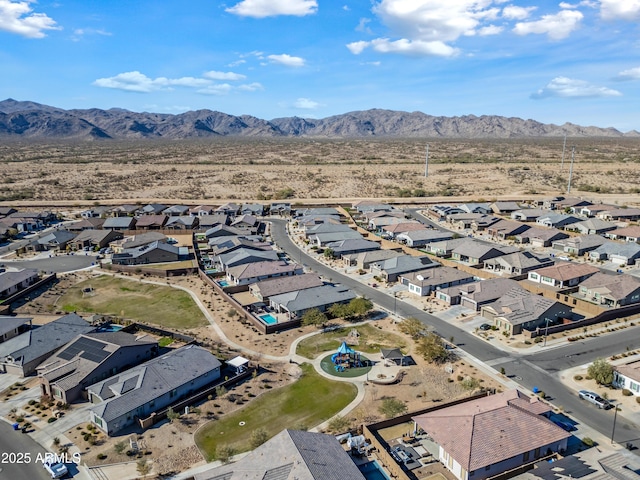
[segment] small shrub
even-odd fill
[[[639,405],[640,403],[640,396],[637,396],[636,399],[636,401]]]
[[[58,419],[55,417],[50,417],[47,421],[47,423],[52,423],[56,421]]]
[[[622,391],[622,395],[625,396],[631,396],[634,394],[628,389],[623,389]]]
[[[99,460],[103,460],[107,458],[107,455],[103,453],[101,453],[97,455],[97,457]]]
[[[576,375],[572,378],[574,378],[574,380],[579,381],[583,379],[583,376],[581,375]]]
[[[591,447],[594,445],[594,441],[589,437],[585,437],[582,439],[582,443],[587,446],[590,447]]]

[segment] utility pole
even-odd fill
[[[572,146],[572,153],[570,167],[568,184],[567,191],[568,195],[571,191],[571,185],[573,169],[575,153],[575,146]]]
[[[429,152],[429,144],[427,144],[426,147],[426,151],[425,170],[425,177],[428,177],[428,170]]]
[[[563,166],[564,162],[566,145],[566,136],[565,134],[564,138],[562,155],[561,164],[561,171],[563,170]]]

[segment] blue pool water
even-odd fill
[[[265,315],[260,315],[259,317],[265,324],[270,325],[276,324],[278,322],[276,318],[273,315],[269,314],[263,314]]]
[[[124,326],[113,324],[108,324],[110,325],[101,328],[102,331],[107,332],[116,332],[122,329],[123,327]]]
[[[372,461],[358,466],[361,472],[367,480],[390,480],[389,476],[382,469],[376,460]]]
[[[229,283],[225,280],[221,280],[217,282],[220,286],[224,288],[225,287],[229,286]]]

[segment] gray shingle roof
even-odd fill
[[[440,265],[427,256],[417,257],[409,255],[403,255],[401,256],[387,259],[372,265],[375,268],[385,272],[388,274],[401,274],[406,272],[418,270],[422,268],[426,268],[429,266],[435,266]]]
[[[0,337],[5,334],[14,330],[22,326],[22,325],[30,323],[32,319],[23,317],[0,316]]]
[[[542,315],[558,303],[554,301],[520,288],[513,288],[507,292],[495,302],[488,305],[496,312],[498,316],[507,320],[513,325],[519,325],[539,319]]]
[[[158,357],[126,371],[116,376],[88,387],[91,392],[98,393],[110,390],[112,396],[92,409],[97,415],[106,421],[110,421],[128,413],[156,398],[161,396],[221,366],[220,361],[207,350],[197,346],[190,345],[175,350],[165,355]],[[212,376],[211,380],[216,381]]]
[[[287,276],[270,279],[258,282],[252,287],[252,290],[260,291],[260,294],[264,299],[272,296],[319,286],[323,285],[323,281],[317,274],[311,273],[307,273],[302,275]]]
[[[272,303],[282,305],[290,312],[296,312],[329,305],[336,303],[343,302],[356,298],[356,295],[346,287],[339,285],[324,285],[320,286],[273,296],[269,299]]]
[[[126,229],[131,227],[135,223],[135,219],[132,217],[110,217],[105,220],[103,225],[103,229],[117,228]]]
[[[0,272],[0,292],[7,290],[33,277],[37,277],[38,273],[36,269],[29,269],[25,268],[25,269]]]

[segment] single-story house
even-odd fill
[[[458,208],[467,213],[479,213],[485,215],[492,214],[492,209],[489,203],[465,203],[458,205]]]
[[[109,243],[109,247],[113,250],[114,253],[122,253],[124,250],[129,249],[137,248],[157,242],[166,243],[168,239],[165,235],[159,232],[155,232],[151,231],[126,237]]]
[[[204,234],[207,239],[210,239],[215,237],[232,236],[240,236],[246,233],[240,229],[235,228],[221,224],[219,224],[207,230],[206,230]]]
[[[437,268],[432,268],[409,273],[400,276],[400,281],[403,285],[407,285],[409,292],[422,296],[427,296],[438,290],[462,284],[474,282],[476,278],[474,275],[467,273],[451,267],[442,266]]]
[[[428,228],[425,225],[419,222],[415,221],[411,221],[405,220],[406,221],[390,225],[385,226],[381,228],[382,236],[386,238],[395,238],[399,234],[414,231],[422,231]]]
[[[174,205],[172,206],[167,208],[161,211],[162,214],[168,216],[183,216],[188,214],[190,209],[190,207],[185,205]]]
[[[3,218],[15,213],[19,211],[12,207],[0,206],[0,218]]]
[[[158,215],[162,213],[168,206],[161,204],[148,204],[138,209],[137,212],[140,215]]]
[[[607,242],[605,238],[599,235],[594,234],[590,235],[587,235],[572,237],[565,239],[552,242],[552,248],[555,250],[561,251],[571,255],[581,256],[588,252],[597,248]]]
[[[565,239],[570,237],[570,235],[555,228],[533,227],[520,234],[517,234],[514,238],[517,243],[528,243],[537,248],[551,246],[554,241]]]
[[[636,221],[640,220],[640,209],[636,208],[619,208],[617,209],[603,211],[597,214],[597,217],[606,220],[615,220],[632,221]]]
[[[589,219],[567,226],[564,230],[569,230],[576,231],[584,235],[595,234],[602,234],[608,231],[612,231],[619,227],[615,223],[596,218],[589,218]]]
[[[38,366],[37,372],[40,379],[41,393],[51,397],[55,400],[70,403],[80,399],[86,400],[84,389],[88,386],[148,360],[157,353],[158,347],[157,341],[145,335],[139,336],[123,332],[97,332],[84,334],[78,336]]]
[[[195,474],[194,480],[236,480],[259,479],[268,480],[272,479],[331,480],[366,480],[364,476],[334,435],[306,431],[284,430],[283,431],[232,464],[217,466],[203,472]]]
[[[372,263],[379,262],[390,258],[394,258],[405,254],[401,251],[385,249],[376,250],[347,255],[343,256],[343,260],[351,266],[356,266],[363,270],[369,269]]]
[[[21,269],[14,269],[0,268],[0,299],[5,299],[10,297],[36,283],[39,279],[38,271],[34,269],[29,269],[25,268]]]
[[[136,228],[136,218],[132,217],[125,216],[123,217],[110,217],[106,219],[102,226],[103,230],[111,230],[118,231],[131,230]]]
[[[193,216],[206,216],[214,214],[216,207],[209,205],[198,205],[198,206],[190,208],[188,213]]]
[[[210,250],[210,254],[213,256],[229,253],[241,249],[264,251],[274,250],[269,242],[254,241],[246,237],[215,237],[208,241],[208,246]]]
[[[371,264],[370,269],[374,275],[382,278],[387,282],[395,282],[400,275],[429,268],[439,267],[441,265],[427,256],[418,257],[409,255],[403,255],[376,262]]]
[[[302,274],[304,271],[302,266],[294,263],[290,264],[282,261],[263,261],[243,264],[228,268],[226,272],[226,277],[228,281],[235,285],[246,285],[271,278],[285,276],[292,276]]]
[[[250,215],[256,217],[264,215],[265,206],[261,204],[243,204],[240,208],[240,215]]]
[[[452,259],[456,261],[470,265],[482,265],[486,260],[505,255],[518,251],[517,247],[492,245],[474,240],[471,240],[460,245],[452,251]]]
[[[439,257],[447,258],[452,256],[453,250],[464,244],[468,243],[473,242],[473,239],[466,237],[461,237],[459,238],[453,238],[449,240],[429,242],[426,246],[426,251]]]
[[[259,222],[256,216],[247,214],[242,214],[234,219],[231,223],[231,227],[237,228],[246,231],[257,231],[258,226]]]
[[[524,330],[532,331],[550,325],[561,323],[562,319],[570,315],[570,308],[566,305],[530,292],[521,288],[515,288],[508,291],[494,302],[481,307],[481,315],[489,320],[501,331],[506,332],[510,335],[520,334]]]
[[[85,218],[79,221],[66,225],[65,227],[68,231],[73,232],[79,232],[84,230],[93,229],[101,229],[106,219],[98,218]]]
[[[27,248],[36,251],[61,251],[67,249],[67,244],[75,238],[77,234],[64,230],[56,230],[33,241]]]
[[[449,205],[432,205],[427,209],[426,214],[429,217],[434,219],[438,221],[443,221],[447,219],[449,215],[467,213],[460,208]]]
[[[295,221],[299,227],[304,228],[311,226],[316,225],[327,223],[334,224],[341,224],[341,217],[338,215],[306,215],[308,216],[297,217]]]
[[[623,240],[629,242],[633,242],[640,243],[640,226],[636,225],[627,227],[615,229],[604,234],[607,238],[614,240]]]
[[[37,366],[61,347],[80,334],[93,332],[95,328],[82,318],[73,312],[43,325],[24,332],[0,344],[0,371],[21,376],[27,376],[35,373]]]
[[[240,207],[238,204],[231,202],[232,203],[227,203],[216,208],[216,212],[223,213],[227,215],[229,215],[234,216],[238,214]]]
[[[539,217],[545,216],[549,214],[548,210],[540,209],[523,209],[512,212],[510,216],[514,220],[525,222],[535,222]]]
[[[495,278],[472,283],[459,285],[436,291],[436,298],[444,301],[451,305],[455,305],[459,304],[465,307],[478,311],[484,305],[495,301],[513,288],[521,288],[518,282],[505,278]]]
[[[295,215],[299,217],[310,216],[340,216],[339,212],[336,208],[330,207],[317,207],[315,208],[309,208],[298,210]]]
[[[403,216],[394,215],[393,212],[385,212],[384,215],[377,216],[368,220],[368,229],[372,231],[376,231],[381,232],[387,227],[391,225],[399,224],[403,224],[407,223],[407,219]]]
[[[170,406],[212,384],[220,378],[221,362],[206,349],[192,344],[174,350],[121,373],[92,385],[87,388],[89,400],[97,405],[91,409],[91,421],[107,435],[111,435]]]
[[[185,215],[179,216],[173,216],[169,217],[164,227],[168,229],[183,230],[191,230],[199,228],[199,221],[201,217]]]
[[[167,215],[161,214],[148,214],[137,217],[136,229],[141,230],[157,230],[165,228],[165,226],[169,218]]]
[[[269,300],[271,308],[280,313],[287,312],[290,318],[300,318],[306,311],[314,308],[324,312],[334,304],[345,304],[356,298],[356,295],[346,287],[339,285],[327,285],[309,288],[271,296]]]
[[[310,244],[315,245],[320,248],[325,246],[330,243],[349,239],[353,239],[364,240],[364,237],[358,232],[354,230],[350,229],[349,231],[343,231],[332,233],[315,233],[309,237]]]
[[[278,202],[272,203],[269,207],[269,215],[291,215],[291,203],[287,202]]]
[[[0,343],[4,342],[31,329],[32,319],[33,318],[7,316],[0,316]]]
[[[581,298],[602,305],[614,308],[640,303],[640,279],[629,275],[616,275],[599,272],[580,282],[578,291],[576,295]]]
[[[471,228],[474,221],[484,218],[486,218],[486,214],[476,213],[459,213],[457,214],[452,214],[447,216],[447,223],[452,225],[459,229],[466,229]]]
[[[300,275],[290,276],[284,276],[272,278],[254,283],[249,286],[249,290],[259,301],[268,302],[272,296],[288,293],[294,291],[301,291],[310,288],[321,286],[325,283],[316,273],[305,273]]]
[[[273,250],[257,250],[245,248],[241,248],[230,252],[215,256],[214,261],[219,266],[220,270],[226,271],[230,268],[240,265],[257,262],[272,261],[280,260],[277,252]]]
[[[438,242],[453,239],[453,233],[444,230],[430,229],[421,229],[419,230],[409,231],[398,234],[395,238],[399,243],[403,243],[412,248],[419,248],[433,242]]]
[[[314,235],[329,233],[351,232],[355,231],[352,228],[345,224],[324,223],[315,224],[307,225],[303,227],[305,237],[308,238]]]
[[[345,255],[355,254],[363,252],[378,250],[380,249],[380,243],[362,238],[357,239],[346,239],[328,243],[325,245],[325,249],[330,249],[336,258],[341,258]]]
[[[619,207],[614,205],[598,204],[593,204],[595,205],[590,205],[578,207],[572,207],[571,212],[579,215],[589,217],[595,217],[598,213],[606,211],[618,209]]]
[[[575,197],[557,197],[553,202],[552,208],[556,210],[561,210],[574,211],[580,208],[591,206],[592,202]]]
[[[518,275],[522,275],[532,270],[553,265],[554,261],[548,257],[540,257],[528,251],[520,252],[519,251],[502,256],[489,259],[484,262],[484,268],[497,273],[501,275],[504,274],[511,276]]]
[[[139,207],[138,205],[124,204],[111,209],[111,216],[134,216],[137,211],[138,211]]]
[[[496,214],[502,214],[500,215],[510,214],[523,208],[516,202],[512,201],[497,201],[489,205],[492,211],[492,212]]]
[[[140,265],[157,263],[174,262],[180,260],[181,254],[179,247],[158,241],[135,248],[124,249],[121,253],[114,253],[112,257],[112,263],[118,265]]]
[[[640,258],[640,244],[627,242],[622,244],[618,242],[608,241],[599,247],[589,252],[589,257],[593,260],[607,260],[618,265],[634,265]]]
[[[530,229],[530,225],[514,221],[504,220],[500,220],[487,228],[487,233],[491,238],[505,240],[510,237],[514,237]]]
[[[87,247],[94,249],[99,249],[108,246],[110,243],[123,238],[123,234],[120,232],[112,230],[96,230],[88,229],[80,232],[69,244],[73,250],[81,250]]]
[[[229,218],[226,214],[220,213],[210,215],[198,215],[198,226],[200,230],[205,230],[205,231],[220,225],[225,226],[229,224]]]
[[[557,288],[565,288],[575,286],[582,282],[599,271],[599,269],[590,265],[570,262],[566,262],[528,272],[528,280],[537,283]]]
[[[493,215],[485,215],[476,219],[471,222],[471,229],[476,232],[485,231],[492,226],[504,220],[500,219],[500,218]]]
[[[554,228],[563,229],[570,225],[580,222],[582,220],[578,217],[572,215],[556,213],[552,213],[540,217],[536,219],[536,224],[550,228]]]
[[[565,451],[571,434],[558,426],[548,419],[551,407],[536,397],[531,397],[516,390],[509,391],[470,400],[413,417],[414,422],[433,440],[435,451],[431,452],[458,480],[483,480],[534,462],[551,453]]]
[[[109,215],[114,208],[110,206],[97,206],[90,209],[85,210],[80,213],[81,218],[94,218],[105,217]]]
[[[635,397],[640,397],[640,359],[623,365],[614,366],[614,376],[613,385],[617,388],[630,390]]]

